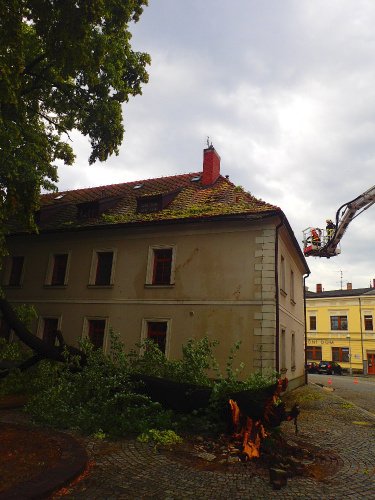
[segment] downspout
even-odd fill
[[[304,306],[304,333],[305,339],[304,358],[304,362],[305,384],[309,383],[308,382],[308,374],[306,366],[307,366],[307,349],[306,351],[307,343],[307,324],[306,303],[306,280],[310,275],[310,271],[309,273],[303,276],[303,286]]]
[[[363,333],[362,322],[362,314],[361,299],[360,297],[358,298],[359,302],[359,306],[360,326],[360,330],[361,348],[362,364],[363,374],[366,375],[367,375],[367,369],[365,361],[366,361],[364,355]]]
[[[284,222],[284,217],[282,217],[280,223],[276,227],[275,255],[275,281],[276,291],[275,295],[276,303],[276,327],[275,344],[276,342],[275,349],[275,364],[276,372],[279,373],[280,366],[279,355],[280,355],[279,350],[279,339],[280,335],[279,328],[280,330],[279,319],[279,284],[278,265],[278,261],[279,245],[278,241],[279,229],[283,226]]]

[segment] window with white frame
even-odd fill
[[[286,292],[286,285],[285,280],[286,282],[285,269],[285,259],[281,254],[280,269],[280,287],[283,292]]]
[[[364,317],[364,327],[365,331],[373,331],[373,316],[369,314],[365,314]]]
[[[148,262],[146,280],[146,285],[163,286],[174,285],[175,271],[176,249],[175,245],[155,245],[150,247],[149,246]]]
[[[8,256],[5,262],[3,284],[7,286],[21,286],[22,284],[24,272],[24,263],[25,259],[24,256]]]
[[[171,320],[163,318],[152,318],[143,320],[141,337],[143,341],[144,340],[148,339],[156,343],[160,350],[167,356],[169,352],[170,336],[170,332]]]
[[[56,342],[56,335],[57,331],[59,328],[59,318],[57,317],[45,317],[41,319],[43,323],[42,328],[42,340],[51,346],[54,346]]]
[[[280,356],[281,370],[285,372],[287,370],[286,363],[286,330],[282,328],[281,330],[280,347]]]
[[[85,337],[88,338],[93,345],[95,349],[105,349],[105,343],[107,328],[107,318],[96,318],[98,317],[93,318],[87,317],[89,318],[85,318],[84,333]]]
[[[57,253],[50,255],[46,278],[46,285],[55,286],[63,286],[67,284],[68,276],[69,257],[69,253]]]
[[[292,269],[290,272],[290,298],[293,303],[295,300],[295,281],[294,272]]]
[[[310,315],[309,318],[309,330],[312,331],[316,331],[317,327],[317,317],[314,315]]]
[[[116,251],[112,249],[99,249],[93,251],[92,263],[91,268],[90,276],[89,285],[96,286],[108,286],[113,285],[114,279],[114,269],[115,265]]]
[[[293,332],[291,336],[291,369],[295,369],[296,364],[295,353],[296,355],[295,337],[295,333]]]
[[[344,331],[348,330],[348,322],[347,315],[332,315],[330,316],[331,330],[336,331]]]

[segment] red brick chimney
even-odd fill
[[[220,157],[217,153],[214,147],[211,144],[208,148],[204,149],[203,154],[203,175],[201,180],[201,184],[205,186],[212,185],[216,181],[220,174]]]
[[[347,290],[352,290],[352,283],[348,282],[347,285]]]
[[[316,284],[316,293],[322,293],[322,284]]]

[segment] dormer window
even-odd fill
[[[144,213],[155,212],[160,210],[163,208],[162,203],[162,195],[158,195],[154,196],[148,196],[142,197],[137,199],[137,212],[140,213]]]
[[[77,215],[79,219],[85,219],[94,218],[98,216],[99,214],[99,204],[96,200],[91,202],[87,202],[78,204],[77,207],[78,211]]]
[[[161,210],[167,207],[175,198],[180,191],[174,191],[174,192],[151,195],[142,196],[137,198],[137,213],[145,213],[156,212]]]

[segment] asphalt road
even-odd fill
[[[334,375],[308,374],[308,380],[309,382],[321,385],[325,387],[330,387],[334,389],[335,394],[356,405],[374,414],[375,414],[375,377],[367,378],[359,376],[358,377],[347,375],[340,376],[338,375]]]

